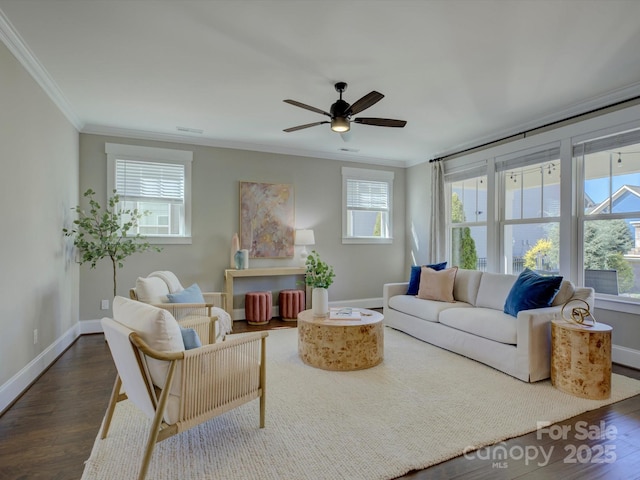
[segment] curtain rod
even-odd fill
[[[498,144],[507,143],[514,140],[523,139],[534,134],[541,133],[537,130],[543,130],[566,122],[573,123],[583,117],[597,113],[604,114],[604,110],[613,109],[628,103],[638,103],[640,100],[640,95],[624,100],[602,107],[568,117],[564,119],[551,122],[513,135],[508,136],[482,144],[464,149],[447,155],[435,158],[429,160],[429,163],[443,161],[449,158],[473,151],[485,149]]]

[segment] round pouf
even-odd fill
[[[298,314],[305,309],[305,292],[302,290],[289,289],[291,290],[282,290],[279,295],[279,309],[280,317],[285,321],[297,321]]]
[[[263,325],[269,323],[272,317],[272,295],[270,291],[262,291],[258,292],[248,292],[245,297],[245,317],[249,325]]]

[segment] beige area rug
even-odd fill
[[[267,423],[265,429],[258,429],[258,400],[254,401],[195,428],[159,443],[155,448],[147,478],[155,480],[216,479],[271,479],[354,480],[391,479],[414,469],[421,469],[460,455],[469,446],[480,447],[534,431],[539,421],[557,422],[640,393],[640,381],[617,375],[613,375],[613,394],[609,401],[584,400],[562,393],[551,386],[549,381],[527,384],[481,364],[422,342],[392,329],[385,328],[385,358],[382,364],[371,369],[352,372],[329,372],[304,365],[297,355],[297,329],[271,331],[267,343]],[[118,405],[107,440],[97,438],[83,475],[82,480],[136,479],[150,423],[133,405],[126,401]]]

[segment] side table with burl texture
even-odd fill
[[[327,317],[314,317],[311,310],[306,310],[299,313],[298,318],[298,348],[299,356],[305,364],[326,370],[341,371],[359,370],[373,367],[381,363],[383,359],[384,336],[383,331],[383,315],[375,311],[364,309],[359,309],[362,315],[361,320],[332,320]]]
[[[552,341],[551,364],[551,381],[554,386],[563,392],[587,399],[609,399],[611,391],[611,375],[612,371],[611,348],[611,339],[612,327],[606,324],[598,323],[589,327],[579,325],[562,320],[553,320],[551,326]]]

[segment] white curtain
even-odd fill
[[[443,161],[436,161],[431,163],[431,202],[429,254],[429,263],[438,263],[447,260],[446,242],[447,208],[445,194]]]

